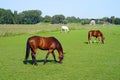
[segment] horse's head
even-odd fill
[[[60,55],[59,53],[59,59],[60,61],[58,62],[62,63],[62,61],[64,58],[64,53],[62,51]]]

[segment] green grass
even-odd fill
[[[119,51],[120,44],[119,39],[120,41],[120,26],[109,25],[111,26],[107,26],[103,27],[101,26],[93,27],[85,26],[81,28],[79,28],[72,30],[68,33],[61,32],[56,29],[58,28],[54,28],[54,31],[38,31],[37,33],[27,34],[29,33],[19,35],[3,37],[2,35],[0,38],[0,79],[3,80],[120,80],[120,49]],[[63,64],[56,63],[52,62],[47,62],[44,66],[42,61],[38,61],[38,66],[34,66],[29,63],[25,65],[23,62],[25,55],[26,41],[28,37],[33,36],[31,35],[50,36],[55,36],[61,43],[63,47],[65,53],[64,57]],[[86,44],[87,40],[87,34],[90,29],[97,29],[101,30],[104,34],[105,38],[105,44]],[[38,60],[42,60],[45,58],[47,51],[38,50],[37,59]],[[48,59],[49,60],[53,60],[53,58],[51,54]],[[55,52],[56,56],[56,57],[58,61],[58,54],[56,50]],[[26,26],[28,29],[28,26],[33,28],[33,26],[27,25]],[[31,56],[29,56],[29,60],[31,60]],[[19,29],[18,32],[19,34]]]

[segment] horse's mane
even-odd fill
[[[58,43],[57,47],[58,45],[63,52],[63,49],[61,43],[54,37],[49,37],[54,39],[56,43]]]

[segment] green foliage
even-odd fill
[[[80,23],[80,18],[77,18],[73,16],[71,17],[67,17],[66,20],[70,23]]]
[[[13,12],[12,14],[11,10],[9,10],[1,9],[0,7],[0,24],[13,24]]]
[[[60,24],[75,23],[81,23],[82,25],[89,24],[91,19],[86,18],[80,19],[79,17],[71,16],[67,17],[66,15],[66,17],[63,15],[57,15],[51,16],[47,15],[44,17],[41,16],[42,12],[43,11],[37,10],[26,10],[19,13],[17,13],[17,11],[12,12],[12,11],[8,9],[4,9],[0,8],[0,24],[36,24],[42,22],[44,22],[54,24]],[[97,19],[95,19],[97,24],[118,24],[116,25],[120,24],[120,18],[114,17],[116,16],[112,16],[109,18],[110,17],[105,17]]]
[[[18,12],[16,11],[15,10],[13,14],[11,10],[7,10],[3,9],[0,8],[0,24],[34,24],[38,23],[42,20],[41,17],[42,19],[41,14],[43,13],[39,10],[32,10],[24,11],[20,13],[16,13]]]
[[[90,19],[82,19],[81,22],[82,25],[89,24],[90,23]]]
[[[45,16],[43,21],[45,22],[49,22],[50,24],[51,18],[51,17],[47,15]]]
[[[111,16],[111,23],[114,24],[115,24],[115,16]]]
[[[42,14],[40,10],[27,10],[29,11],[24,11],[18,15],[21,17],[21,24],[35,24],[40,22],[40,15]]]
[[[65,16],[63,15],[54,15],[51,20],[51,23],[54,24],[59,24],[64,22],[65,18]]]
[[[118,24],[116,25],[120,24],[120,18],[116,18],[115,20],[115,24]]]
[[[19,22],[19,17],[17,11],[14,11],[13,18],[13,22],[14,24],[18,24]]]

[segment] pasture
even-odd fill
[[[60,31],[60,27],[61,25],[38,24],[36,25],[0,25],[0,76],[0,80],[120,80],[120,30],[120,26],[113,25],[103,26],[97,25],[99,26],[93,27],[92,27],[88,25],[83,26],[76,24],[69,24],[66,26],[70,26],[70,32],[66,33]],[[46,64],[44,65],[43,66],[43,61],[46,55],[47,51],[39,50],[37,52],[37,60],[38,66],[35,66],[31,64],[31,54],[29,57],[29,63],[24,65],[23,61],[25,57],[26,43],[27,38],[34,35],[45,36],[55,36],[61,43],[63,47],[65,53],[64,55],[64,59],[62,64],[56,63],[54,63],[54,59],[53,59],[52,55],[49,56]],[[98,29],[102,31],[105,37],[105,44],[87,44],[87,35],[89,30],[91,30],[92,29]],[[58,54],[56,50],[55,54],[58,61]]]

